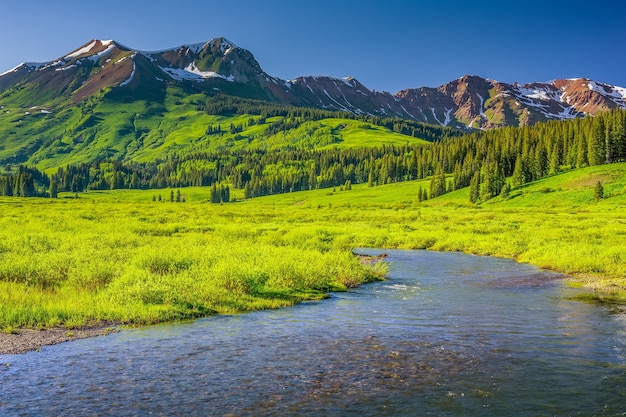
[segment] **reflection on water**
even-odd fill
[[[505,260],[446,253],[389,251],[390,278],[320,302],[305,303],[290,309],[209,318],[197,321],[130,330],[109,336],[53,346],[26,355],[0,356],[0,363],[12,363],[1,367],[0,415],[272,415],[416,415],[454,416],[621,415],[626,412],[626,321],[622,314],[611,314],[602,307],[568,300],[572,290],[563,286],[559,276]]]

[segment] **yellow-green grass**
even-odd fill
[[[79,325],[91,321],[118,321],[128,323],[149,323],[217,313],[230,313],[285,306],[306,299],[323,297],[325,292],[344,289],[373,279],[377,274],[360,264],[351,252],[354,247],[404,248],[455,251],[511,258],[572,275],[577,284],[597,290],[597,296],[626,301],[626,163],[566,172],[513,190],[508,199],[497,198],[478,205],[469,203],[467,190],[459,190],[419,204],[416,190],[430,186],[427,180],[372,187],[357,185],[347,191],[328,189],[278,195],[224,204],[208,204],[209,188],[181,188],[186,203],[169,202],[170,190],[124,190],[80,193],[77,199],[70,193],[57,200],[0,198],[0,327],[11,329],[22,326]],[[594,188],[598,179],[604,183],[606,199],[595,201]],[[163,201],[151,201],[159,193]]]
[[[268,130],[274,123],[285,120],[282,116],[270,117],[261,124],[257,124],[261,116],[257,114],[233,115],[210,115],[200,110],[206,99],[203,95],[179,96],[173,89],[162,103],[137,100],[123,103],[109,100],[89,100],[78,107],[58,107],[2,105],[0,111],[0,136],[3,141],[0,158],[10,158],[52,173],[60,166],[110,159],[142,162],[153,161],[173,154],[182,155],[202,151],[217,152],[244,148],[270,150],[291,147],[314,149],[329,147],[360,147],[388,145],[425,144],[424,140],[401,134],[373,124],[349,119],[333,118],[304,122],[297,127],[269,135]],[[221,133],[208,132],[209,125],[213,129],[220,127]],[[231,125],[239,128],[231,134]]]

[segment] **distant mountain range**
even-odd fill
[[[219,92],[240,97],[258,99],[286,105],[303,106],[385,117],[396,117],[457,128],[474,128],[487,129],[505,126],[531,125],[539,121],[574,118],[619,107],[626,108],[626,89],[584,78],[555,80],[549,82],[518,85],[468,75],[435,88],[427,87],[405,89],[394,94],[370,90],[354,78],[336,78],[325,76],[308,76],[286,81],[267,74],[250,52],[223,38],[217,38],[207,42],[152,52],[137,51],[113,41],[93,40],[53,62],[41,63],[24,63],[0,75],[0,99],[8,98],[25,106],[48,106],[69,101],[79,103],[95,95],[114,91],[127,100],[158,100],[164,96],[167,85],[173,83],[183,84],[188,91],[211,93]]]

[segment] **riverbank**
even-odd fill
[[[0,355],[7,354],[20,354],[38,350],[44,346],[52,345],[91,337],[104,336],[120,331],[117,325],[109,323],[103,323],[76,329],[60,328],[61,327],[38,329],[18,329],[13,333],[0,332]]]

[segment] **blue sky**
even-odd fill
[[[545,81],[557,78],[586,77],[599,81],[626,87],[626,3],[622,0],[597,0],[593,2],[577,0],[475,1],[440,0],[428,1],[359,1],[321,0],[302,2],[278,0],[254,1],[228,1],[196,0],[174,1],[114,0],[91,2],[28,0],[3,4],[0,10],[2,21],[0,28],[0,74],[22,62],[44,62],[62,56],[92,39],[113,39],[132,48],[149,51],[205,41],[221,35],[252,52],[267,73],[286,79],[307,75],[354,76],[370,89],[393,92],[410,87],[437,86],[466,74],[472,74],[507,82]]]

